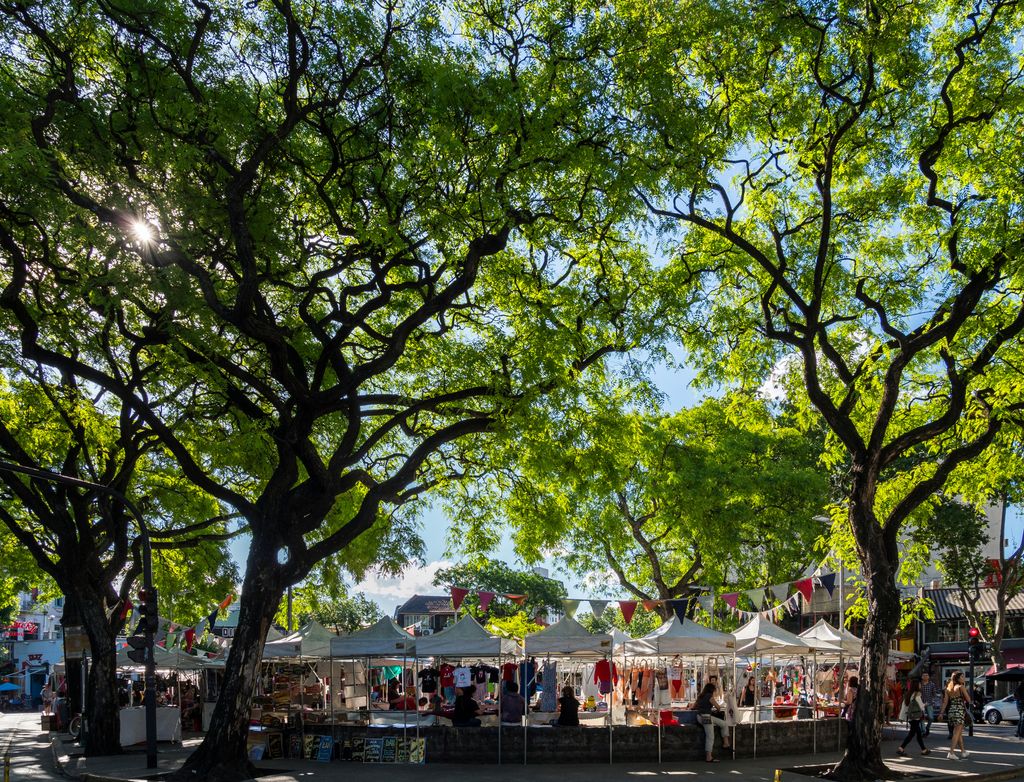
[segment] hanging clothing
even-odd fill
[[[599,693],[603,695],[610,693],[614,682],[618,681],[618,672],[614,663],[611,663],[606,659],[596,662],[594,670],[594,679],[598,686]]]
[[[509,662],[502,665],[501,670],[501,677],[503,681],[516,681],[516,673],[518,666],[514,663]]]
[[[421,670],[417,675],[420,680],[420,691],[425,694],[432,694],[437,692],[438,686],[438,680],[440,673],[437,669],[428,667]]]
[[[540,707],[540,711],[545,712],[555,712],[557,706],[559,691],[558,684],[557,663],[551,661],[547,661],[542,672],[542,676],[543,688],[541,692]]]
[[[454,669],[454,686],[461,688],[468,687],[472,682],[472,673],[469,667],[459,667]]]

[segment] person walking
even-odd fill
[[[934,720],[936,706],[939,699],[939,687],[932,681],[929,672],[925,672],[921,674],[920,691],[921,699],[924,704],[923,732],[923,736],[929,736],[931,726]]]
[[[939,714],[940,720],[945,713],[948,722],[952,729],[952,737],[947,759],[957,759],[956,751],[959,746],[959,759],[965,759],[970,753],[965,749],[963,741],[963,732],[965,724],[967,711],[971,702],[963,683],[964,679],[963,671],[954,671],[944,691],[943,707]]]
[[[897,750],[897,755],[906,755],[906,747],[912,739],[916,738],[921,750],[921,755],[926,755],[931,752],[924,744],[921,728],[921,724],[925,711],[925,706],[921,693],[921,681],[914,679],[908,683],[908,687],[903,699],[903,707],[909,727],[908,732]]]

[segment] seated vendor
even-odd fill
[[[476,727],[482,725],[478,715],[482,712],[479,705],[473,697],[475,693],[475,685],[470,685],[463,688],[456,698],[453,712],[451,718],[453,727]]]
[[[558,701],[558,707],[559,717],[555,720],[550,721],[552,725],[563,726],[577,726],[580,724],[579,719],[579,703],[571,686],[564,686],[562,692],[562,696]]]
[[[505,723],[520,724],[526,708],[526,701],[520,693],[520,688],[518,683],[513,681],[505,681],[505,691],[501,697],[500,706],[500,714],[501,722]]]
[[[407,694],[403,694],[399,692],[397,682],[392,682],[388,689],[388,697],[389,709],[393,711],[417,711],[417,706],[414,696]]]

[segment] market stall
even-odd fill
[[[681,620],[675,615],[646,636],[632,641],[625,645],[627,653],[636,656],[646,656],[665,657],[678,655],[689,657],[704,657],[710,655],[732,655],[735,671],[735,654],[736,640],[732,634],[721,632],[705,627],[685,618]],[[659,762],[661,762],[662,719],[658,718],[657,722],[658,732]],[[727,681],[721,681],[723,688],[728,686]],[[733,731],[733,743],[735,740],[735,732]]]
[[[809,655],[813,657],[819,652],[840,653],[840,646],[827,641],[802,638],[758,616],[732,633],[736,640],[736,654],[761,659],[766,655],[772,655],[772,670],[774,670],[774,658],[780,656],[796,657]],[[753,734],[754,757],[757,751],[757,727],[761,717],[761,703],[755,703],[753,714],[754,729]],[[815,722],[812,744],[813,749],[816,753],[816,715],[812,709],[812,718]],[[773,691],[770,706],[773,711],[777,708]]]
[[[613,647],[613,637],[609,634],[594,634],[589,632],[571,616],[565,616],[554,624],[539,632],[526,637],[524,646],[526,657],[537,657],[579,659],[605,661],[610,670],[612,665]],[[613,763],[612,740],[612,700],[609,696],[607,703],[608,753],[608,762]],[[524,748],[523,762],[525,766],[527,758],[527,726],[528,720],[524,720],[523,734]]]
[[[424,658],[471,658],[496,660],[500,669],[502,660],[523,655],[523,649],[513,639],[501,638],[490,634],[469,614],[439,633],[415,639],[415,656],[417,660]],[[497,695],[498,707],[498,763],[501,764],[502,724],[500,705],[501,699],[500,683]],[[417,721],[417,738],[419,738],[419,721]]]
[[[268,642],[264,645],[263,662],[269,667],[264,678],[263,692],[254,699],[254,707],[251,717],[258,722],[263,722],[265,716],[291,725],[294,715],[299,715],[300,735],[304,735],[306,721],[324,722],[328,717],[328,686],[338,686],[342,677],[337,676],[329,662],[331,641],[337,636],[314,620],[294,632]]]

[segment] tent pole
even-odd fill
[[[329,661],[330,685],[327,689],[327,695],[330,700],[330,711],[332,727],[331,735],[332,737],[332,759],[337,740],[336,730],[335,691],[337,687],[337,677],[335,675],[333,654],[333,650],[329,643]]]
[[[731,741],[733,760],[737,755],[736,741],[737,731],[736,719],[735,718],[737,712],[734,706],[733,712],[734,718],[731,733]],[[735,646],[734,644],[733,661],[731,675],[732,683],[733,701],[735,705],[735,684],[737,683],[736,676],[736,670],[737,664]]]
[[[609,674],[611,677],[612,690],[608,693],[608,703],[607,718],[609,746],[609,764],[613,764],[613,729],[611,716],[612,712],[614,697],[614,661],[612,655],[613,643],[606,657],[609,664]]]
[[[403,650],[402,681],[403,711],[403,741],[408,748],[408,697],[405,682],[407,670],[407,651]]]
[[[811,681],[812,687],[810,693],[810,701],[812,709],[812,734],[813,738],[812,753],[817,754],[817,719],[816,696],[813,690],[814,679],[812,676]],[[816,677],[817,667],[816,649],[814,650],[812,656],[814,674]]]
[[[527,752],[528,732],[529,710],[529,701],[528,688],[525,681],[520,682],[521,692],[525,699],[526,707],[524,710],[523,729],[523,765],[527,766]],[[526,645],[526,637],[524,637],[524,644],[523,648],[524,660],[521,670],[525,673],[528,660]],[[525,678],[525,674],[522,678]]]
[[[839,658],[838,683],[838,693],[845,695],[843,688],[843,681],[845,673],[843,654],[841,650]],[[837,728],[837,752],[841,751],[842,717],[842,705],[840,705],[839,710],[840,719]]]
[[[497,710],[498,724],[497,728],[498,732],[498,738],[497,742],[498,752],[497,764],[501,766],[502,758],[502,715],[501,711],[502,695],[502,687],[503,683],[501,675],[501,661],[500,640],[497,660],[498,674]]]
[[[305,664],[303,660],[300,647],[299,663],[300,667],[300,691],[299,708],[300,734],[302,738],[302,746],[305,747],[305,725],[304,702],[304,682]]]
[[[414,683],[414,692],[418,692],[418,677],[419,673],[418,668],[418,652],[414,652]],[[417,709],[416,724],[415,729],[417,744],[420,737],[420,713],[418,707]],[[407,762],[411,762],[411,758],[412,754],[407,742],[406,746]],[[440,686],[439,679],[437,686]]]

